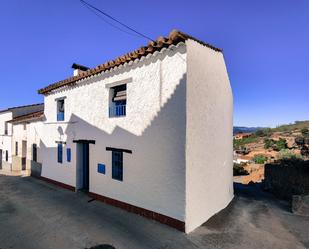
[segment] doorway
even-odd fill
[[[22,170],[26,170],[26,165],[27,149],[27,141],[23,140],[22,143]]]
[[[2,168],[2,149],[0,149],[0,171]]]
[[[77,172],[76,179],[76,189],[78,190],[82,190],[86,192],[90,191],[89,190],[89,143],[85,143],[79,142],[77,144],[77,163],[76,174]]]

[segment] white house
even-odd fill
[[[16,171],[24,171],[27,175],[40,176],[41,174],[40,143],[41,137],[45,135],[41,133],[43,124],[44,114],[43,107],[42,110],[34,112],[24,115],[16,117],[8,122],[12,124],[12,142],[13,146],[12,151],[12,168]]]
[[[9,108],[4,110],[0,111],[0,168],[7,171],[11,171],[19,170],[14,168],[12,164],[13,158],[12,152],[13,148],[13,142],[12,138],[13,134],[12,124],[9,122],[13,119],[30,113],[36,112],[43,109],[44,105],[42,104],[34,104],[32,105],[22,106]]]
[[[38,92],[44,95],[45,113],[40,149],[42,164],[42,178],[75,190],[83,189],[92,196],[105,202],[159,221],[186,232],[192,231],[229,204],[233,196],[233,183],[232,170],[233,158],[232,139],[233,135],[232,126],[233,98],[222,51],[179,31],[172,31],[167,38],[159,37],[156,41],[118,58],[107,62],[91,69],[74,64],[74,76],[42,88]]]

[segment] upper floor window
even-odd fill
[[[121,85],[117,86],[111,88],[110,90],[111,92],[112,100],[110,104],[109,111],[109,117],[113,117],[126,116],[126,103],[127,97],[126,84]]]
[[[4,134],[7,135],[8,135],[8,124],[9,123],[5,122],[5,129]]]
[[[64,101],[66,100],[62,99],[58,99],[60,100],[57,100],[57,121],[64,121],[65,113],[65,103]]]

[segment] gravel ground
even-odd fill
[[[71,192],[30,177],[5,176],[0,174],[0,249],[15,248],[35,249],[64,248],[98,248],[107,249],[114,248],[119,249],[124,248],[128,249],[147,248],[198,248],[273,249],[286,249],[309,248],[309,217],[298,216],[290,213],[288,204],[277,200],[269,194],[261,191],[259,185],[248,186],[235,183],[235,197],[232,203],[224,210],[213,217],[205,224],[188,235],[161,224],[97,201],[87,202],[91,199],[84,194]]]

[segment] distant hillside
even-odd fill
[[[285,131],[292,131],[298,129],[300,130],[304,128],[309,128],[309,120],[304,120],[306,121],[296,121],[292,124],[289,124],[281,125],[277,127],[272,129],[274,131],[284,132]]]
[[[248,127],[234,126],[233,129],[233,134],[236,134],[241,132],[244,133],[252,133],[256,131],[262,129],[266,129],[263,127]]]
[[[293,131],[297,129],[300,130],[304,128],[305,128],[309,129],[309,120],[304,120],[306,121],[295,121],[294,123],[281,125],[276,127],[277,128],[271,128],[271,131],[276,132],[280,132]],[[241,132],[246,133],[253,133],[259,130],[268,129],[265,127],[250,127],[234,126],[233,129],[233,134],[236,134]]]

